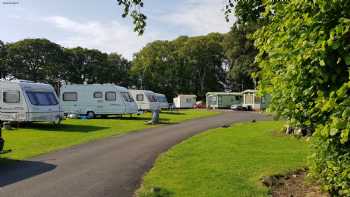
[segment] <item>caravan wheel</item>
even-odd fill
[[[88,113],[87,111],[87,117],[91,119],[95,118],[95,113],[93,111],[89,111]]]

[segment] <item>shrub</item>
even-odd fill
[[[349,186],[350,180],[350,152],[348,136],[350,129],[350,86],[349,77],[350,55],[350,0],[298,0],[280,1],[270,0],[265,2],[265,16],[269,22],[254,34],[255,44],[259,50],[256,60],[261,69],[259,76],[261,80],[259,85],[262,92],[270,93],[272,97],[271,109],[288,118],[292,125],[298,127],[308,127],[315,130],[313,143],[314,153],[310,160],[311,176],[320,180],[326,189],[336,196],[350,196]]]

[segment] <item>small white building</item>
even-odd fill
[[[97,115],[113,115],[134,114],[138,113],[138,109],[136,104],[126,88],[112,84],[76,84],[72,85],[63,85],[60,90],[60,98],[63,110],[65,114],[75,114],[86,115],[89,117],[94,117]]]
[[[193,108],[196,103],[196,100],[197,96],[195,95],[179,95],[173,99],[173,101],[175,108]]]
[[[0,121],[29,122],[51,122],[57,124],[62,120],[63,114],[60,105],[59,100],[52,86],[48,84],[40,83],[35,83],[31,81],[21,80],[0,80]]]
[[[135,101],[138,107],[138,110],[143,111],[152,111],[160,109],[160,104],[157,100],[157,96],[156,95],[153,91],[147,90],[138,90],[130,89],[129,92]]]

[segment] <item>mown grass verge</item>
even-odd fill
[[[126,116],[122,118],[115,117],[106,119],[91,119],[87,120],[71,119],[63,121],[61,125],[57,127],[47,123],[37,123],[23,127],[3,131],[5,141],[5,149],[12,149],[12,152],[0,155],[0,164],[10,160],[18,160],[28,158],[42,154],[95,140],[107,137],[125,134],[147,128],[154,127],[154,125],[147,125],[143,122],[150,120],[151,114],[147,113],[139,116],[134,115],[132,118]],[[221,112],[202,110],[182,110],[175,112],[165,112],[160,114],[161,121],[162,125],[178,123],[187,120],[215,115]]]
[[[288,137],[276,135],[276,131],[280,129],[284,123],[280,121],[263,121],[255,123],[238,123],[229,128],[223,128],[213,129],[191,138],[176,146],[161,156],[156,162],[154,168],[144,177],[143,186],[136,192],[139,197],[229,197],[254,197],[267,196],[268,192],[267,188],[261,185],[259,180],[262,176],[285,172],[299,168],[304,166],[308,151],[307,144],[304,140],[300,140],[293,137]]]

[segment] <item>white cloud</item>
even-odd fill
[[[200,35],[207,34],[211,32],[219,32],[224,33],[228,32],[233,22],[227,23],[225,19],[223,9],[227,0],[186,0],[182,5],[173,12],[160,17],[161,21],[173,24],[190,29],[194,35]]]
[[[79,46],[89,48],[93,48],[98,49],[105,52],[117,52],[122,54],[125,58],[131,59],[132,55],[143,47],[147,43],[159,37],[158,33],[146,34],[141,37],[132,31],[132,26],[122,24],[116,21],[106,22],[105,23],[97,21],[82,22],[73,20],[65,17],[59,16],[52,16],[44,19],[45,21],[66,33],[68,33],[62,41],[56,41],[66,47],[75,47]]]
[[[155,40],[168,39],[172,39],[186,31],[190,36],[207,34],[211,32],[228,32],[231,25],[225,21],[223,10],[226,0],[185,0],[179,5],[172,9],[169,9],[167,13],[158,14],[154,17],[150,17],[149,20],[161,21],[161,25],[151,26],[147,26],[146,33],[142,36],[138,36],[133,30],[133,25],[121,23],[115,20],[99,21],[83,21],[63,16],[57,16],[45,17],[43,21],[47,23],[54,28],[62,35],[52,40],[66,47],[74,47],[81,46],[81,47],[98,49],[105,52],[116,52],[121,54],[126,58],[131,59],[133,54],[139,50],[148,43]],[[164,28],[166,24],[170,29]],[[183,30],[177,32],[176,29]],[[50,40],[50,35],[47,36]]]

